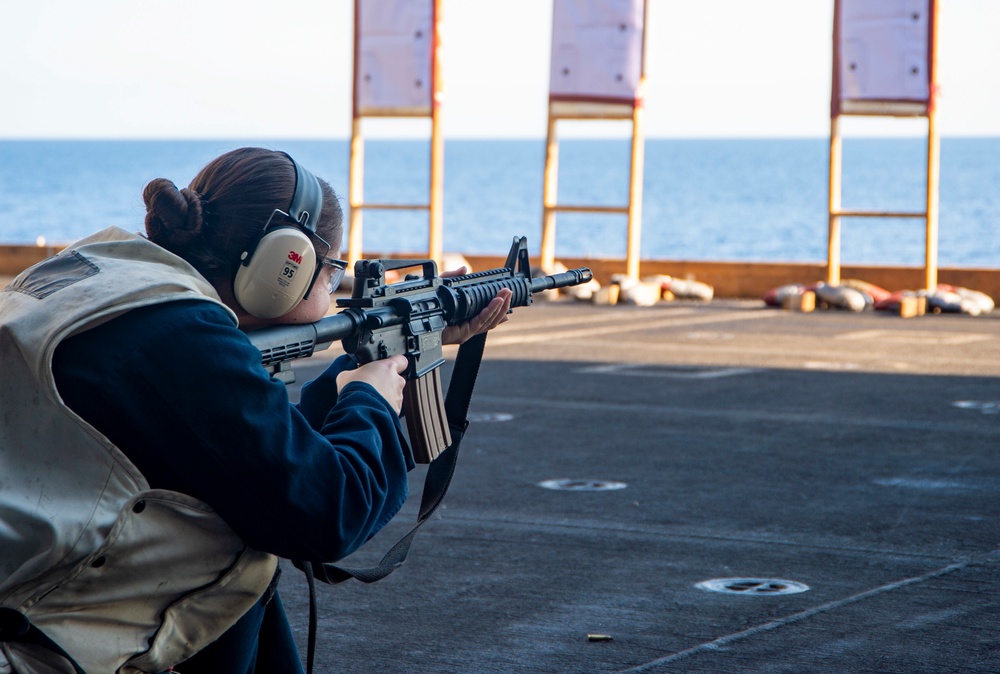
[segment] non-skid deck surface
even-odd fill
[[[418,536],[407,565],[381,583],[319,587],[318,672],[437,673],[496,672],[1000,672],[1000,322],[997,317],[929,316],[914,319],[838,312],[788,313],[753,302],[675,303],[650,308],[600,307],[560,301],[517,310],[511,322],[492,333],[472,407],[473,421],[446,505]],[[307,598],[304,578],[287,564],[281,592],[305,653]],[[412,520],[416,495],[390,531],[374,539],[358,563],[374,560]],[[707,591],[698,583],[750,578],[764,584],[731,582],[733,593]],[[336,354],[326,353],[300,365],[303,380]],[[422,472],[416,470],[411,488],[419,494]],[[566,489],[544,488],[541,483],[561,480]]]

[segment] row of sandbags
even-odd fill
[[[560,293],[578,300],[601,305],[625,304],[639,306],[651,306],[661,301],[684,299],[707,301],[713,300],[714,289],[711,285],[694,280],[677,278],[666,275],[657,275],[638,279],[630,278],[624,274],[616,274],[611,276],[609,284],[603,286],[595,278],[584,284],[561,289]],[[568,270],[562,263],[556,262],[551,273],[559,273]],[[541,270],[534,270],[532,274],[541,274]]]
[[[811,292],[815,294],[815,300],[818,305],[851,311],[877,310],[898,313],[902,304],[909,298],[922,298],[928,311],[935,313],[960,313],[975,316],[991,312],[995,307],[994,299],[983,292],[940,283],[934,290],[910,290],[890,291],[861,280],[847,279],[835,286],[820,282],[809,284],[787,284],[768,291],[762,299],[768,306],[785,306],[789,299]]]

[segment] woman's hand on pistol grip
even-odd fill
[[[358,381],[371,385],[389,404],[398,414],[401,410],[405,380],[400,374],[407,368],[407,358],[402,355],[395,355],[388,358],[371,362],[352,370],[346,370],[337,375],[337,382],[338,390],[342,390],[349,382]]]

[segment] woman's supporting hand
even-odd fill
[[[461,344],[475,335],[492,329],[498,325],[507,321],[513,291],[507,288],[501,288],[494,299],[477,315],[464,323],[454,326],[449,326],[444,329],[441,341],[445,344]],[[467,270],[464,266],[449,272],[442,272],[441,276],[445,278],[467,274]]]

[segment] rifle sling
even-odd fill
[[[376,566],[361,568],[343,567],[328,563],[293,561],[293,565],[305,572],[310,594],[310,609],[307,666],[311,673],[315,646],[316,622],[316,610],[314,592],[314,579],[329,584],[338,584],[353,578],[365,583],[372,583],[385,578],[404,563],[416,533],[442,503],[454,474],[461,442],[469,423],[467,417],[485,346],[486,332],[474,336],[460,346],[445,400],[445,406],[452,442],[428,467],[416,524],[387,552]]]

